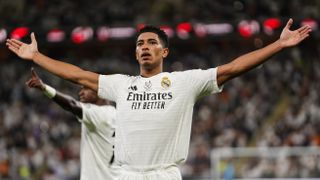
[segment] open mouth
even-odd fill
[[[143,53],[142,52],[141,58],[143,59],[147,59],[152,56],[151,55],[151,54],[147,52]]]

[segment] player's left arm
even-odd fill
[[[258,66],[266,61],[273,55],[285,48],[297,45],[306,38],[308,37],[311,31],[311,27],[306,25],[299,28],[299,29],[291,31],[290,28],[293,24],[293,20],[289,19],[281,34],[279,39],[276,41],[261,49],[243,55],[224,65],[218,66],[217,73],[217,82],[219,86],[223,85],[227,81],[244,73]]]
[[[37,89],[41,91],[48,97],[51,99],[61,107],[65,110],[70,112],[75,115],[79,118],[82,119],[83,114],[83,110],[80,102],[76,100],[72,97],[68,95],[62,93],[56,90],[50,86],[42,82],[41,78],[36,73],[32,67],[31,71],[32,77],[25,83],[28,87]]]

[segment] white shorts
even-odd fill
[[[118,178],[115,179],[120,180],[182,180],[181,174],[180,171],[176,165],[171,165],[169,166],[161,166],[146,168],[140,168],[124,167],[122,166],[117,168],[119,174]]]

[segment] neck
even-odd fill
[[[163,72],[162,64],[154,68],[150,68],[142,66],[140,66],[140,75],[143,77],[147,77],[145,78],[151,77],[160,73]]]
[[[158,74],[162,72],[162,68],[160,69],[150,69],[150,70],[148,69],[140,68],[140,75],[143,77],[147,77],[145,78],[151,77]]]

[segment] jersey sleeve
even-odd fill
[[[192,88],[197,98],[199,98],[208,95],[221,92],[223,88],[223,86],[219,87],[217,83],[217,68],[211,68],[206,70],[198,69],[193,70],[185,71],[185,77],[188,82],[188,83],[192,84],[191,88]]]
[[[99,75],[98,90],[98,96],[103,99],[107,99],[116,102],[118,94],[116,94],[120,91],[118,91],[122,84],[127,78],[127,76],[119,74],[115,74],[113,75]]]
[[[114,128],[115,124],[115,120],[116,112],[115,108],[112,106],[99,106],[92,104],[81,103],[82,111],[82,119],[77,118],[80,122],[85,124],[88,129],[100,129],[100,127],[105,127]]]

